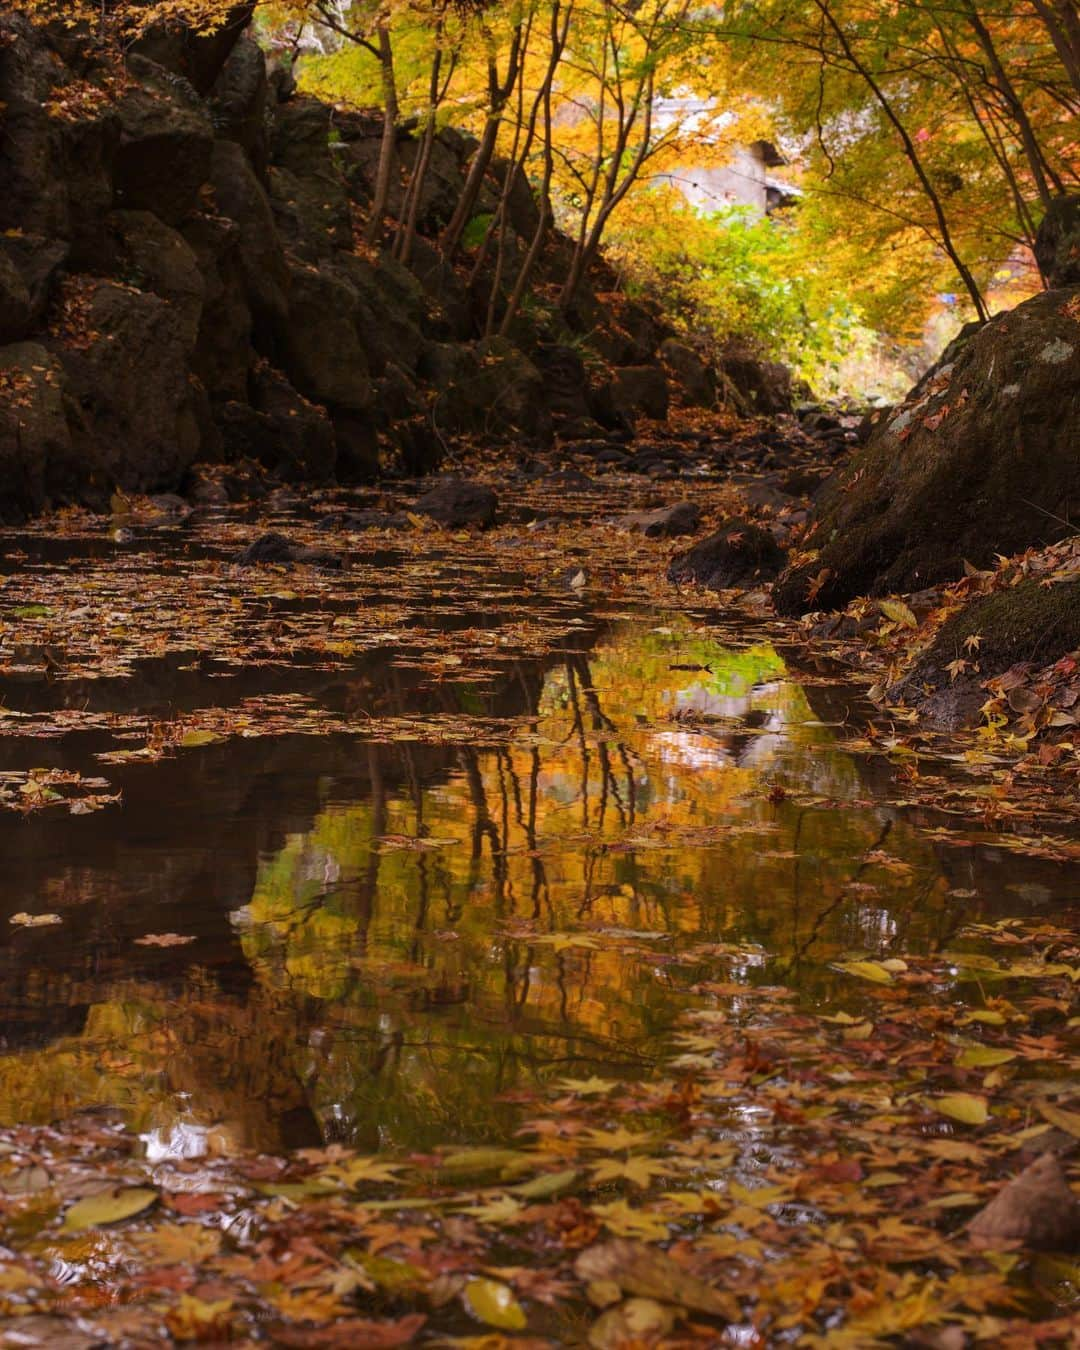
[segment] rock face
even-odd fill
[[[1036,261],[1049,287],[1056,288],[1080,285],[1080,196],[1069,196],[1057,199],[1051,206],[1038,229],[1035,246]]]
[[[668,570],[668,580],[674,583],[694,582],[708,589],[721,590],[749,582],[772,580],[777,575],[784,562],[785,554],[769,531],[742,520],[734,520],[725,524],[716,532],[673,560]]]
[[[569,313],[522,306],[509,337],[491,337],[513,275],[512,260],[497,283],[490,259],[469,284],[439,248],[439,236],[460,198],[475,143],[448,127],[435,137],[408,247],[392,250],[407,173],[419,153],[415,127],[401,126],[384,249],[359,248],[356,230],[373,198],[382,118],[340,110],[298,93],[290,77],[270,74],[249,25],[256,4],[237,1],[211,35],[176,26],[150,29],[127,52],[122,79],[92,37],[33,24],[5,11],[0,18],[0,343],[8,353],[0,390],[0,517],[13,519],[70,501],[100,506],[116,488],[135,493],[189,490],[216,501],[228,482],[369,480],[384,470],[431,473],[456,436],[532,441],[630,438],[635,417],[665,418],[671,384],[683,386],[685,402],[709,402],[717,376],[646,305],[611,296],[615,278],[598,262]],[[525,176],[510,182],[507,257],[522,260],[541,218]],[[533,276],[536,286],[553,286],[566,272],[568,242],[551,230]],[[496,159],[480,192],[478,211],[494,210],[509,168]],[[597,353],[617,369],[613,381],[597,374]]]
[[[621,518],[617,523],[623,528],[638,532],[649,538],[669,538],[695,534],[701,525],[702,515],[700,507],[691,502],[682,502],[652,511],[632,513]]]
[[[1009,554],[1071,534],[1080,487],[1080,460],[1074,451],[1080,422],[1080,289],[1049,291],[986,323],[959,346],[957,354],[886,417],[842,473],[822,490],[804,547],[816,553],[780,577],[775,594],[778,607],[786,614],[840,606],[859,594],[881,595],[917,589],[961,576],[965,560],[977,566],[988,564],[996,553]]]
[[[483,529],[494,523],[498,505],[496,494],[490,489],[480,484],[454,480],[444,480],[420,496],[413,507],[416,513],[427,516],[446,528],[455,529],[472,525]]]

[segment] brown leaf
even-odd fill
[[[617,1283],[624,1292],[646,1299],[656,1299],[681,1305],[699,1312],[732,1320],[738,1318],[738,1309],[731,1295],[712,1287],[685,1269],[662,1250],[628,1239],[616,1239],[582,1251],[575,1264],[575,1272],[584,1283],[608,1282]]]
[[[377,1321],[362,1319],[345,1319],[323,1327],[304,1327],[277,1325],[272,1330],[274,1344],[305,1350],[308,1347],[333,1350],[338,1346],[350,1350],[383,1350],[408,1344],[415,1339],[427,1320],[425,1314],[410,1314],[396,1321]]]
[[[1014,1242],[1034,1249],[1065,1250],[1080,1237],[1080,1202],[1073,1194],[1059,1160],[1053,1153],[1045,1153],[1005,1186],[969,1223],[968,1232],[977,1246],[991,1247]]]

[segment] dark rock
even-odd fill
[[[281,373],[263,363],[252,372],[250,403],[237,400],[222,404],[217,413],[225,457],[230,461],[255,460],[286,481],[326,481],[333,475],[336,461],[336,444],[334,430],[325,410],[309,402],[296,392]]]
[[[35,343],[26,342],[0,348],[0,521],[6,524],[19,523],[46,506],[51,478],[63,481],[73,452],[63,404],[63,368],[45,348]]]
[[[658,421],[667,419],[669,404],[667,379],[661,367],[649,365],[621,367],[615,371],[613,383],[613,401],[617,410],[630,417],[639,414]]]
[[[1034,249],[1037,263],[1048,286],[1053,288],[1080,286],[1080,194],[1056,199],[1051,205],[1038,229]]]
[[[571,424],[590,420],[588,401],[589,382],[583,359],[576,349],[564,345],[541,344],[533,355],[534,364],[543,377],[548,408],[556,420],[556,430],[565,438],[573,438]]]
[[[333,108],[312,98],[299,98],[277,108],[272,139],[269,190],[278,226],[286,246],[307,261],[316,261],[338,249],[350,249],[353,243],[351,212],[343,178],[329,146]]]
[[[458,480],[449,479],[435,485],[418,498],[413,508],[416,513],[427,516],[450,530],[472,525],[483,528],[493,525],[498,507],[498,498],[490,488],[480,484]]]
[[[199,390],[190,381],[188,335],[181,315],[161,297],[108,282],[94,283],[82,278],[66,283],[64,312],[74,319],[74,328],[61,327],[59,336],[50,339],[49,346],[64,368],[74,456],[79,462],[78,473],[60,491],[68,498],[106,494],[117,486],[127,492],[143,493],[175,489],[200,450],[201,440],[197,407]]]
[[[253,39],[242,37],[233,49],[214,83],[210,101],[211,117],[217,137],[235,142],[242,148],[258,174],[265,174],[268,155],[266,120],[268,89],[265,53]]]
[[[247,376],[252,363],[252,316],[247,299],[245,275],[241,260],[241,232],[237,225],[223,216],[195,213],[182,226],[183,238],[191,250],[202,280],[203,298],[191,366],[213,400],[243,400],[247,395]]]
[[[167,224],[176,224],[194,209],[200,189],[210,176],[213,130],[202,101],[185,81],[142,56],[132,55],[128,61],[128,72],[139,82],[126,89],[117,104],[121,135],[114,162],[115,204],[126,209],[151,211]]]
[[[366,356],[359,340],[353,317],[357,304],[356,292],[342,275],[332,270],[319,270],[297,261],[290,266],[290,301],[288,317],[282,336],[285,371],[300,391],[309,397],[347,410],[364,411],[371,406],[373,394]]]
[[[429,345],[421,332],[425,304],[422,290],[415,278],[388,254],[382,254],[376,264],[354,254],[342,254],[335,261],[333,270],[349,287],[353,295],[351,317],[372,373],[380,376],[391,363],[409,372],[415,371],[420,358]]]
[[[30,293],[18,271],[5,254],[0,253],[0,343],[14,342],[26,335],[31,325],[32,309]]]
[[[967,1231],[976,1246],[989,1249],[1018,1242],[1028,1249],[1073,1252],[1080,1239],[1080,1202],[1071,1190],[1068,1178],[1057,1156],[1049,1151],[1032,1163],[998,1192],[994,1197],[967,1225]]]
[[[576,469],[571,468],[558,471],[544,477],[544,484],[570,492],[581,492],[595,490],[598,486],[595,481]]]
[[[668,338],[661,344],[660,355],[681,386],[686,402],[696,406],[710,408],[716,406],[717,390],[715,374],[692,347],[673,338]]]
[[[702,513],[696,504],[689,502],[682,502],[652,511],[633,513],[623,516],[616,523],[622,528],[639,532],[650,538],[667,538],[693,534],[700,528]]]
[[[819,549],[818,557],[781,577],[775,598],[783,613],[809,608],[808,590],[820,577],[813,608],[839,607],[857,595],[902,593],[961,576],[965,559],[976,566],[1071,533],[1070,519],[1080,492],[1080,461],[1074,452],[1080,420],[1080,336],[1066,309],[1070,292],[1046,292],[991,320],[966,340],[956,359],[916,391],[875,430],[869,442],[820,493],[806,547]]]
[[[744,352],[733,351],[725,354],[722,360],[722,370],[755,413],[774,415],[791,411],[794,405],[794,393],[790,369],[780,363],[764,361]]]
[[[380,465],[378,434],[372,417],[369,413],[332,407],[329,411],[337,445],[337,457],[336,474],[340,482],[350,484],[365,483],[374,480],[378,475]]]
[[[397,532],[405,531],[411,528],[407,514],[400,512],[390,512],[373,508],[366,508],[362,510],[334,512],[323,517],[317,527],[320,532],[332,532],[361,533],[373,530],[385,530]]]
[[[75,242],[95,238],[102,217],[113,204],[112,167],[121,128],[108,100],[73,98],[60,117],[52,113],[77,78],[50,49],[42,32],[25,19],[9,12],[0,15],[0,103],[3,107],[3,133],[0,137],[0,232],[11,229]]]
[[[541,374],[525,355],[504,339],[495,338],[471,345],[437,344],[425,353],[417,369],[420,376],[431,384],[438,394],[431,407],[434,424],[440,429],[456,432],[504,433],[514,430],[542,439],[550,438],[551,427]]]
[[[712,590],[721,590],[749,582],[767,581],[775,577],[784,563],[784,554],[770,532],[741,520],[734,520],[726,523],[716,532],[673,560],[668,571],[668,580],[675,583],[692,581]]]
[[[26,290],[29,303],[29,327],[37,326],[43,319],[69,255],[70,247],[64,241],[31,234],[0,235],[0,256],[13,266],[21,284]],[[0,275],[4,269],[0,263]],[[4,285],[0,281],[0,293]]]
[[[527,242],[531,241],[540,222],[540,210],[527,176],[520,165],[514,165],[508,199],[508,214],[511,227],[518,236]],[[498,186],[500,196],[504,189],[506,175],[511,166],[505,158],[494,157],[489,170]]]
[[[340,555],[324,550],[302,546],[294,543],[280,533],[270,532],[260,536],[240,552],[235,559],[236,565],[244,567],[266,564],[292,564],[297,563],[314,566],[327,570],[340,570],[344,564]]]
[[[203,278],[195,255],[182,235],[146,210],[118,210],[109,214],[104,223],[104,236],[100,254],[94,261],[95,272],[157,295],[169,302],[177,315],[186,343],[193,349],[198,333],[205,293]]]
[[[1063,582],[1047,588],[1031,580],[1013,588],[974,600],[944,623],[933,643],[904,681],[888,692],[916,703],[928,724],[952,728],[976,722],[987,697],[982,682],[1024,662],[1043,667],[1080,648],[1080,581]],[[960,681],[947,667],[962,656],[978,662],[978,676]],[[980,638],[977,653],[972,655],[966,643],[973,635]]]
[[[474,331],[467,289],[452,266],[432,243],[418,236],[413,242],[408,268],[430,301],[424,324],[425,335],[437,341],[463,340],[472,336]]]
[[[245,0],[231,7],[210,33],[196,33],[191,25],[179,22],[155,25],[138,39],[131,50],[149,58],[171,72],[184,78],[202,95],[209,92],[251,18],[256,6],[253,0]]]
[[[255,335],[258,349],[266,355],[272,355],[276,332],[285,323],[288,312],[289,275],[282,243],[277,233],[269,200],[240,146],[228,141],[217,141],[213,147],[210,173],[216,209],[240,227],[239,258],[247,297],[255,322]]]

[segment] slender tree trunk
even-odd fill
[[[452,57],[446,83],[440,83],[443,54],[441,43],[442,23],[440,18],[435,37],[436,45],[432,60],[427,117],[422,138],[403,201],[401,214],[394,242],[394,255],[407,265],[411,258],[422,198],[437,131],[437,112],[446,93],[455,62]]]
[[[1080,93],[1080,19],[1075,0],[1032,0],[1033,7],[1045,26],[1074,88]]]
[[[979,318],[984,321],[990,316],[977,282],[957,250],[942,201],[927,173],[910,134],[872,73],[856,54],[843,28],[836,19],[826,0],[813,0],[835,35],[850,66],[865,82],[901,141],[906,155],[924,192],[932,206],[938,227],[940,242],[951,260],[969,295]]]
[[[378,49],[384,109],[383,128],[373,201],[364,237],[367,243],[376,243],[381,236],[390,198],[394,172],[397,164],[396,140],[397,134],[398,104],[392,45],[389,29],[384,22],[378,27]]]
[[[996,80],[995,86],[1008,107],[1017,128],[1039,198],[1044,208],[1048,208],[1051,200],[1050,180],[1058,192],[1062,191],[1061,182],[1047,163],[1023,104],[1001,60],[992,36],[978,12],[974,0],[963,0],[963,6]]]
[[[515,88],[521,69],[522,23],[519,19],[512,38],[505,81],[500,81],[494,57],[489,62],[489,111],[480,143],[472,161],[461,196],[443,235],[443,250],[449,258],[455,253],[478,200],[496,146],[503,107]]]

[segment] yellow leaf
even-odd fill
[[[905,627],[914,629],[918,627],[918,621],[915,615],[908,605],[902,601],[885,599],[878,602],[881,612],[889,619],[900,624]]]
[[[977,1126],[985,1123],[988,1118],[988,1106],[985,1098],[965,1093],[952,1093],[938,1098],[928,1099],[931,1106],[940,1113],[961,1123]]]
[[[525,1313],[509,1287],[495,1280],[480,1278],[469,1281],[464,1290],[463,1299],[466,1308],[481,1321],[502,1330],[515,1331],[524,1330],[527,1325]]]
[[[853,975],[876,983],[887,984],[893,982],[893,975],[882,963],[869,960],[859,960],[850,962],[836,963],[834,968],[844,973]]]

